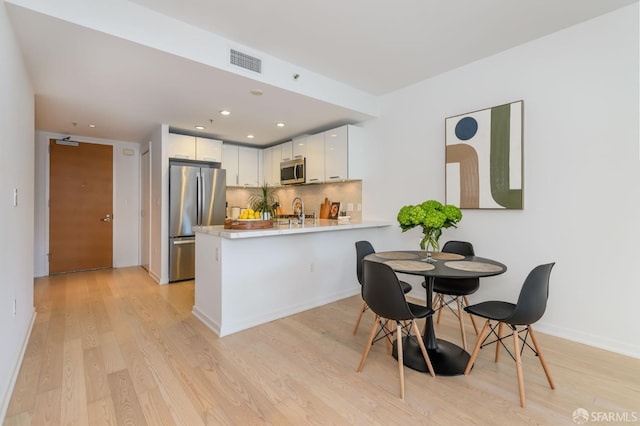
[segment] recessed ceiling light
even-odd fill
[[[95,124],[89,124],[88,127],[93,128],[97,127],[96,126]]]
[[[254,137],[254,135],[252,134],[250,134],[248,135],[247,136],[248,139],[253,139]]]
[[[195,125],[195,129],[199,130],[203,130],[207,127],[201,125],[197,125],[196,127]]]
[[[261,96],[263,93],[263,91],[259,89],[254,89],[250,91],[251,94],[255,96]]]
[[[285,127],[285,123],[279,122],[275,124],[277,125],[275,126],[280,127]]]
[[[224,116],[226,116],[230,115],[230,111],[226,110],[221,110],[219,113]]]

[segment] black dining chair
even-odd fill
[[[363,264],[364,273],[362,291],[363,298],[369,307],[376,315],[375,320],[359,365],[357,371],[361,372],[363,368],[372,344],[376,341],[384,338],[390,341],[395,333],[400,380],[400,397],[404,399],[403,345],[410,339],[416,339],[420,348],[430,374],[436,377],[421,335],[415,320],[421,318],[425,318],[433,314],[433,309],[407,302],[403,289],[397,276],[391,267],[383,263],[365,260]],[[395,331],[391,327],[395,322]]]
[[[355,243],[357,259],[356,257],[357,266],[356,269],[358,281],[362,287],[363,281],[362,277],[363,273],[362,261],[367,255],[375,253],[375,251],[372,245],[369,241],[359,241]],[[356,334],[363,315],[368,308],[366,302],[363,300],[353,332],[354,336]],[[412,286],[408,283],[400,280],[400,284],[404,293],[408,293],[412,290]]]
[[[479,287],[479,278],[463,278],[459,279],[441,278],[435,278],[433,286],[434,297],[432,307],[437,312],[436,321],[439,324],[442,311],[445,307],[449,308],[458,318],[463,348],[466,350],[467,346],[463,317],[463,308],[469,305],[468,295],[475,293]],[[465,256],[471,256],[475,255],[473,246],[470,242],[462,241],[448,241],[442,248],[442,253],[453,253]],[[476,336],[478,333],[478,329],[472,314],[470,317]],[[455,303],[458,308],[454,311],[450,305]],[[425,281],[422,286],[427,286]]]
[[[529,273],[522,287],[516,304],[502,301],[486,301],[464,308],[467,312],[486,319],[473,352],[463,374],[468,375],[481,348],[492,343],[496,343],[495,362],[498,362],[501,345],[504,346],[516,363],[517,376],[519,389],[520,401],[522,407],[526,406],[521,356],[525,346],[529,347],[539,359],[551,389],[555,389],[555,387],[531,325],[539,320],[545,312],[548,298],[550,273],[555,263],[550,263],[537,266]],[[514,348],[513,355],[504,344],[503,340],[513,336]],[[511,327],[512,333],[507,336],[502,336],[503,323]],[[491,335],[495,336],[495,341],[485,342]],[[533,347],[526,341],[530,335]],[[496,325],[490,322],[496,320]],[[520,341],[522,341],[522,348],[520,348]]]

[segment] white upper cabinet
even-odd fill
[[[243,186],[258,187],[259,185],[259,152],[257,148],[238,146],[239,154],[238,181],[239,185]]]
[[[222,162],[222,141],[179,134],[169,133],[167,149],[169,158],[175,158],[193,160]]]
[[[235,186],[239,185],[238,181],[239,161],[239,153],[237,145],[223,144],[223,155],[222,168],[226,170],[226,180],[227,186]]]
[[[318,134],[305,137],[306,174],[306,183],[320,183],[325,181],[325,148],[324,133]]]
[[[262,160],[263,168],[263,182],[273,186],[280,185],[280,173],[281,151],[281,147],[278,145],[263,149],[263,156]]]
[[[274,185],[280,185],[280,170],[281,156],[282,146],[278,145],[270,148],[273,150],[272,159],[271,180],[268,182]]]
[[[286,142],[279,145],[281,148],[281,161],[288,161],[293,159],[293,145],[292,141],[288,141],[290,142]]]
[[[291,141],[292,145],[292,157],[295,159],[306,158],[306,141],[307,137],[305,136],[295,138]]]
[[[258,148],[247,147],[229,144],[223,144],[223,157],[222,168],[227,170],[226,176],[227,186],[244,186],[255,187],[259,186],[259,171],[261,168],[259,164],[260,155]]]
[[[326,181],[332,181],[350,179],[363,179],[363,140],[362,129],[351,125],[346,125],[341,127],[324,132],[325,172]]]
[[[168,133],[168,139],[167,150],[169,158],[174,158],[194,160],[196,159],[196,152],[195,137],[180,134]]]
[[[195,140],[196,152],[195,150],[197,160],[218,162],[222,162],[222,152],[223,142],[219,140],[210,139],[197,137]]]

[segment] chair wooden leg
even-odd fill
[[[400,381],[400,396],[404,401],[404,380],[403,357],[403,348],[402,329],[401,325],[399,321],[397,321],[396,336],[397,351],[398,357],[398,361]]]
[[[531,326],[528,326],[530,337],[531,335],[532,342],[537,353],[539,359],[551,388],[551,389],[555,389],[554,383],[550,375],[549,371],[537,341],[537,339]]]
[[[464,375],[468,375],[472,367],[479,352],[480,347],[485,336],[488,330],[490,322],[491,321],[487,320],[484,325],[481,331],[476,344],[474,348],[473,352],[465,369]]]
[[[480,334],[479,333],[478,327],[477,327],[474,316],[471,314],[469,314],[474,330],[476,335]],[[466,306],[470,306],[469,301],[467,296],[464,296],[463,298],[465,305]]]
[[[495,361],[496,362],[498,362],[499,358],[499,356],[502,344],[499,340],[502,336],[502,331],[504,323],[500,322],[498,325],[498,329],[497,333],[498,341],[496,342]]]
[[[464,324],[463,318],[462,303],[460,297],[456,297],[456,301],[460,328],[462,342],[463,348],[466,352],[467,347],[466,336],[465,337]]]
[[[441,314],[445,306],[444,295],[442,294],[437,294],[439,307],[437,311],[436,321],[436,325],[440,323],[440,320]],[[435,306],[437,305],[434,305],[434,310],[436,309]]]
[[[368,340],[364,351],[359,365],[357,371],[361,372],[367,357],[373,341],[378,325],[379,317],[380,319],[379,315],[376,315],[374,323],[370,333],[370,335]]]
[[[427,351],[423,341],[422,336],[418,327],[414,319],[412,323],[413,332],[416,337],[429,371],[432,377],[435,377],[435,373]]]
[[[526,405],[524,385],[521,359],[519,345],[519,338],[517,330],[514,330],[513,336],[514,340],[514,351],[517,373],[519,392],[520,400],[520,404],[523,409]]]
[[[360,322],[364,312],[366,311],[367,307],[367,305],[365,301],[362,302],[362,306],[361,308],[353,331],[353,335],[355,335],[356,334],[359,327]]]

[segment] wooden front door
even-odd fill
[[[50,200],[49,223],[49,270],[50,274],[112,267],[113,251],[112,233],[113,177],[113,147],[109,145],[64,142],[60,144],[53,138],[50,142]]]

